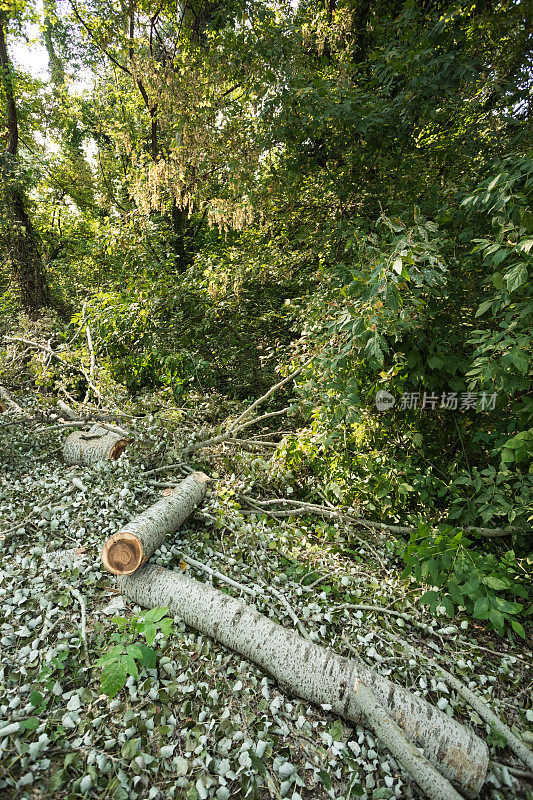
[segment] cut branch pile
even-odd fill
[[[184,561],[254,598],[258,593],[271,591],[286,608],[301,635],[280,625],[243,601],[177,572],[146,563],[162,544],[167,534],[175,532],[204,498],[209,476],[195,471],[162,498],[105,541],[100,555],[106,570],[118,576],[118,585],[123,596],[146,608],[165,606],[192,628],[215,639],[272,675],[285,691],[318,705],[326,706],[349,722],[363,722],[376,734],[430,800],[460,800],[461,796],[476,797],[484,783],[489,761],[488,747],[475,733],[434,706],[369,667],[357,657],[348,659],[314,643],[282,594],[271,586],[252,589],[231,579],[184,554]],[[63,455],[67,464],[90,465],[103,460],[116,461],[132,440],[123,428],[99,422],[86,431],[73,431],[64,442]],[[285,499],[257,500],[240,494],[239,500],[248,506],[248,513],[267,513],[274,518],[300,514],[314,514],[376,529],[408,533],[410,528],[362,519],[352,512],[327,505]],[[530,769],[533,764],[530,751],[512,733],[470,690],[433,660],[419,653],[444,675],[445,680],[506,738],[511,748]],[[231,439],[240,431],[260,421],[287,413],[290,407],[251,419],[251,412],[274,392],[301,373],[306,363],[259,398],[234,421],[223,434],[188,446],[183,454]],[[64,427],[88,424],[60,402]],[[0,415],[10,409],[24,413],[0,385]],[[81,609],[83,648],[87,659],[85,601],[72,589]],[[513,530],[474,529],[487,536],[507,535]],[[90,329],[86,330],[91,356],[90,378],[94,373],[94,357]],[[150,470],[155,473],[178,465],[189,469],[184,463]],[[49,355],[63,361],[56,353],[43,347]]]
[[[162,543],[167,533],[176,529],[203,498],[207,477],[201,473],[194,473],[186,478],[176,489],[134,520],[123,530],[106,541],[102,553],[102,561],[108,570],[119,576],[118,585],[123,595],[131,601],[148,608],[164,606],[180,616],[187,625],[219,641],[271,674],[286,691],[319,705],[329,704],[335,713],[352,722],[364,721],[388,747],[428,796],[440,800],[456,800],[460,797],[452,784],[470,797],[476,796],[484,782],[488,763],[487,745],[470,730],[404,688],[393,683],[358,660],[344,658],[283,627],[244,603],[210,586],[183,575],[144,562]],[[424,748],[422,757],[417,747]]]

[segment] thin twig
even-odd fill
[[[19,342],[43,351],[55,359],[64,366],[69,369],[73,369],[83,375],[86,380],[88,385],[98,399],[102,399],[102,395],[89,376],[82,367],[70,363],[61,357],[58,353],[47,346],[36,342],[17,337],[4,337],[5,341]]]
[[[313,356],[309,359],[295,371],[272,387],[263,395],[253,403],[231,424],[228,430],[228,433],[234,430],[241,422],[246,417],[258,406],[264,402],[269,397],[280,388],[290,381],[291,381],[301,373],[313,360],[316,356]]]
[[[177,469],[181,468],[188,467],[184,462],[178,462],[180,463],[169,464],[145,471],[143,474],[145,476],[171,470],[173,469]]]
[[[254,588],[251,588],[240,583],[199,561],[189,556],[182,554],[181,557],[183,561],[197,569],[201,570],[221,581],[226,583],[234,588],[256,598],[257,592]]]
[[[68,584],[63,584],[70,591],[77,601],[80,607],[81,615],[81,628],[80,632],[85,663],[89,667],[89,659],[86,630],[86,603],[82,594],[75,588]]]
[[[271,584],[265,586],[265,590],[271,592],[281,603],[284,607],[302,636],[305,639],[312,642],[312,640],[309,634],[297,616],[289,602],[282,593],[277,590]]]

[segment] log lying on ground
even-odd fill
[[[131,439],[110,431],[95,423],[88,432],[82,431],[73,432],[65,441],[63,447],[63,453],[64,459],[68,464],[89,466],[100,461],[117,460],[127,447]]]
[[[151,608],[165,606],[191,627],[219,641],[271,674],[286,691],[319,705],[329,703],[334,713],[354,723],[369,716],[361,706],[354,688],[357,682],[368,686],[411,742],[422,748],[427,759],[450,781],[469,797],[475,797],[483,785],[488,764],[488,749],[484,742],[464,726],[402,687],[394,684],[358,660],[347,659],[308,641],[264,616],[252,607],[213,588],[179,573],[148,564],[132,575],[118,578],[119,589],[126,598],[144,607]]]
[[[7,410],[7,405],[2,401],[0,401],[0,414],[4,414]]]
[[[108,538],[104,544],[101,556],[103,564],[108,571],[117,575],[131,575],[144,563],[161,544],[168,533],[175,532],[204,497],[208,478],[204,473],[198,472],[191,474],[162,499],[129,522],[125,528]]]

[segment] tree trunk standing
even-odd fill
[[[344,658],[303,638],[269,619],[252,607],[206,584],[157,566],[146,564],[132,575],[118,577],[118,588],[129,600],[148,608],[166,606],[191,627],[215,639],[257,665],[273,676],[286,691],[318,705],[329,703],[334,713],[350,721],[358,722],[366,713],[359,703],[354,687],[357,681],[369,687],[413,744],[423,748],[426,758],[450,781],[471,797],[475,797],[483,785],[488,764],[488,749],[485,743],[470,730],[401,686],[394,684],[358,660]]]
[[[0,242],[7,258],[12,276],[19,289],[21,302],[28,310],[35,310],[47,304],[50,299],[41,256],[39,237],[32,224],[26,209],[26,201],[22,181],[22,171],[18,156],[19,132],[13,81],[13,72],[6,47],[6,33],[10,16],[4,11],[0,11],[0,65],[2,85],[4,94],[7,126],[7,146],[0,158],[0,171],[2,199],[0,210]]]
[[[172,238],[172,245],[175,255],[175,268],[177,273],[184,273],[190,262],[190,255],[187,251],[185,238],[188,228],[188,218],[187,209],[183,209],[178,206],[176,200],[173,198],[171,209],[171,217],[173,237]]]
[[[54,44],[54,31],[57,25],[57,14],[55,0],[44,0],[43,4],[44,24],[43,37],[49,60],[49,67],[52,82],[57,89],[64,89],[65,81],[65,73],[61,59],[57,55]]]

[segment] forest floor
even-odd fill
[[[48,424],[17,424],[17,414],[9,411],[0,418],[0,788],[5,800],[47,798],[215,798],[267,797],[297,800],[418,798],[418,790],[376,738],[359,725],[349,726],[328,711],[283,694],[272,679],[214,641],[187,628],[177,619],[167,639],[160,633],[155,643],[162,655],[156,669],[144,669],[112,701],[101,692],[98,661],[117,627],[111,618],[140,612],[124,602],[100,562],[103,539],[160,497],[166,480],[180,480],[188,469],[148,475],[147,471],[178,460],[181,447],[215,418],[212,406],[198,402],[194,408],[124,420],[136,439],[118,462],[94,467],[66,466],[60,452],[68,430]],[[298,496],[290,474],[277,474],[269,460],[272,449],[224,443],[197,452],[188,467],[202,469],[213,478],[205,502],[151,560],[204,581],[213,581],[204,571],[187,566],[181,556],[189,556],[248,586],[260,586],[256,607],[285,626],[294,627],[294,613],[315,641],[347,657],[357,653],[366,663],[474,728],[489,743],[492,760],[482,797],[505,800],[532,797],[533,782],[512,773],[523,769],[494,732],[411,651],[412,645],[431,655],[480,695],[520,735],[532,720],[531,649],[521,641],[514,645],[461,616],[433,618],[416,603],[423,590],[402,576],[392,537],[315,517],[284,517],[245,513],[238,496]],[[384,612],[341,608],[344,604],[381,606],[427,624],[426,630]],[[89,662],[85,664],[80,629],[81,603],[86,604]],[[31,397],[15,396],[30,417],[38,407]],[[233,595],[239,592],[215,579],[215,585]]]

